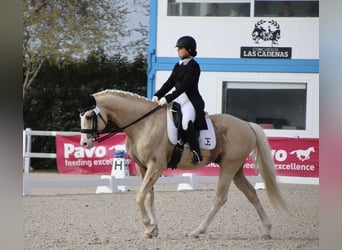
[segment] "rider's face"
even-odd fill
[[[178,57],[181,58],[185,58],[189,57],[189,53],[185,48],[181,47],[177,47]]]

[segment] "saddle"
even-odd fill
[[[169,141],[174,145],[175,145],[170,162],[168,164],[169,168],[175,169],[180,160],[184,147],[184,146],[189,147],[189,143],[183,143],[186,139],[186,131],[183,130],[181,125],[182,123],[182,113],[180,103],[174,102],[168,106],[167,111],[167,128]],[[215,132],[211,120],[206,113],[206,119],[208,130],[199,130],[199,145],[201,149],[208,150],[214,149],[216,145],[216,141]]]

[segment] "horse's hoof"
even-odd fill
[[[146,236],[143,238],[148,239],[152,239],[152,237],[153,239],[152,234],[147,234],[143,235]]]
[[[263,236],[261,237],[263,240],[267,240],[272,239],[271,235],[267,234],[263,234],[265,235],[261,235]]]
[[[159,226],[154,226],[152,229],[148,230],[145,231],[145,238],[150,238],[157,237],[159,232],[158,227]]]
[[[144,238],[147,239],[152,239],[154,237],[152,235],[148,234],[146,234]]]
[[[150,232],[150,233],[152,236],[153,237],[157,237],[159,233],[159,232],[157,224]]]
[[[159,233],[158,230],[155,230],[152,234],[153,237],[157,237]]]
[[[191,238],[199,238],[199,233],[195,232],[192,232],[190,235]]]

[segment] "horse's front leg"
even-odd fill
[[[137,194],[136,199],[137,204],[140,210],[141,219],[146,228],[145,233],[145,238],[152,238],[158,236],[158,225],[156,216],[154,210],[154,194],[153,187],[161,173],[160,170],[153,169],[153,167],[149,167],[146,172],[142,180],[142,183]]]

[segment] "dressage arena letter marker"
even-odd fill
[[[128,176],[129,176],[128,169],[128,162],[126,159],[122,158],[114,158],[113,165],[111,173],[111,175],[116,177],[117,178],[124,178]]]
[[[101,176],[101,178],[113,178],[111,177],[118,178],[125,178],[128,176],[129,176],[128,164],[128,160],[123,158],[114,158],[111,174],[110,176]],[[112,193],[115,191],[110,188],[111,187],[104,186],[101,186],[97,187],[96,193]],[[121,191],[127,191],[127,187],[125,186],[118,186],[117,189]]]
[[[111,176],[115,176],[115,178],[124,178],[128,176],[129,175],[128,171],[128,167],[127,160],[123,158],[114,158],[113,166],[112,169]],[[118,189],[121,191],[127,191],[126,186],[118,186]]]

